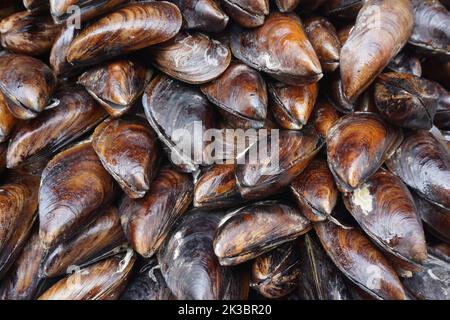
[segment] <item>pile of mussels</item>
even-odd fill
[[[426,299],[450,299],[450,7],[450,1],[426,0],[185,0],[155,1],[97,0],[1,0],[0,9],[0,170],[0,299]],[[278,129],[278,166],[271,166],[266,160],[251,164],[244,159],[259,145],[250,139],[244,152],[227,154],[234,161],[212,164],[207,160],[207,146],[198,153],[180,153],[173,133],[182,128],[191,134],[199,121],[202,132],[211,129]],[[203,139],[202,135],[192,135],[192,145]]]

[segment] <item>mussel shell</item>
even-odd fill
[[[131,250],[124,254],[118,255],[99,262],[83,269],[75,269],[74,273],[60,280],[41,295],[38,300],[114,300],[118,298],[124,289],[131,274],[132,268],[136,259],[136,255]]]
[[[0,143],[8,140],[17,122],[16,118],[11,114],[8,108],[8,104],[7,99],[0,90]]]
[[[246,201],[240,196],[236,181],[234,164],[218,164],[206,170],[198,180],[195,186],[193,203],[194,207],[205,209],[217,209],[227,207],[233,207]]]
[[[366,182],[361,185],[351,193],[344,195],[344,201],[347,208],[362,228],[371,239],[383,249],[403,260],[421,263],[427,259],[427,251],[424,233],[412,196],[408,189],[399,178],[385,170],[380,170],[369,178]]]
[[[326,15],[338,17],[343,18],[355,18],[363,6],[364,4],[364,0],[329,0],[324,3],[323,10]]]
[[[203,146],[203,135],[206,130],[214,127],[214,110],[205,96],[196,88],[170,78],[162,74],[153,79],[145,91],[143,97],[143,104],[146,116],[150,124],[157,133],[159,137],[169,150],[171,161],[184,171],[189,172],[197,171],[199,163],[208,162],[203,148],[199,149],[195,147],[198,142]],[[180,144],[188,143],[183,139],[190,139],[192,148],[191,152],[184,150],[180,150]],[[178,136],[177,133],[185,129],[189,136]],[[199,132],[195,132],[196,124],[199,128]]]
[[[219,32],[225,29],[230,18],[223,12],[218,4],[213,0],[168,0],[178,6],[182,14],[184,22],[183,27],[187,29],[194,29],[209,32]]]
[[[8,107],[11,113],[16,117],[22,119],[30,119],[36,117],[47,105],[56,85],[56,77],[50,68],[39,60],[28,56],[15,54],[8,54],[0,56],[0,89],[7,99]]]
[[[152,71],[147,69],[139,63],[128,60],[117,60],[100,66],[92,68],[84,73],[79,77],[78,82],[85,87],[88,92],[103,106],[112,117],[118,117],[127,112],[141,95],[152,77]]]
[[[422,219],[428,228],[427,229],[431,233],[438,238],[450,244],[450,210],[446,210],[434,205],[423,199],[420,196],[416,195],[415,202],[419,215]]]
[[[239,30],[233,33],[231,37],[231,48],[234,56],[251,67],[269,74],[278,80],[291,85],[303,85],[318,82],[322,77],[322,69],[318,58],[304,31],[300,20],[297,16],[293,14],[271,13],[267,18],[265,23],[260,27],[250,30]]]
[[[269,0],[223,0],[222,3],[223,8],[232,19],[237,24],[243,27],[250,28],[261,26],[265,20],[265,16],[269,14]]]
[[[291,243],[286,243],[256,258],[252,263],[250,286],[266,298],[273,299],[281,298],[294,291],[298,284],[301,266],[296,242],[289,242]]]
[[[172,292],[167,286],[161,272],[157,261],[155,258],[147,259],[140,268],[136,276],[130,280],[120,299],[123,300],[143,300],[147,301],[152,300],[170,300],[174,299]]]
[[[258,160],[252,159],[251,155],[254,155],[257,148],[260,149],[261,144],[260,141],[252,146],[241,156],[237,160],[236,173],[236,177],[239,189],[242,196],[247,199],[259,199],[278,192],[284,187],[290,184],[306,167],[312,160],[322,147],[324,143],[323,139],[313,132],[291,131],[280,131],[278,140],[268,136],[267,148],[273,152],[278,153],[278,160],[273,153],[264,156],[260,154]],[[273,150],[272,143],[277,150]]]
[[[400,281],[395,271],[376,247],[356,229],[346,229],[337,225],[332,222],[321,222],[314,225],[317,234],[327,254],[342,273],[358,286],[365,291],[376,298],[390,300],[403,300],[406,298],[404,290]]]
[[[214,79],[221,75],[227,68],[231,61],[231,53],[228,47],[204,34],[181,32],[171,40],[149,49],[150,55],[154,66],[172,77],[187,83],[196,84],[205,83]]]
[[[51,17],[38,15],[27,11],[23,11],[14,14],[0,21],[0,33],[2,46],[12,52],[36,56],[46,53],[51,49],[53,43],[60,31],[62,27],[55,25]]]
[[[450,209],[450,153],[448,147],[443,144],[430,133],[420,129],[419,131],[409,134],[391,158],[386,161],[389,170],[398,176],[410,187],[416,190],[422,197],[439,206],[448,210]]]
[[[290,187],[292,193],[303,213],[310,221],[316,222],[325,220],[332,212],[336,204],[339,192],[335,184],[333,176],[325,160],[319,159],[314,159],[308,166],[291,184]]]
[[[344,276],[336,267],[324,251],[317,239],[310,233],[299,239],[299,249],[301,265],[298,292],[299,298],[303,300],[350,300],[350,293],[344,280]]]
[[[40,10],[47,9],[49,5],[48,0],[23,0],[23,5],[27,10],[31,11],[36,10]]]
[[[30,175],[11,173],[11,177],[5,180],[0,187],[0,279],[4,275],[15,259],[28,238],[37,213],[38,201],[39,177]]]
[[[67,53],[67,58],[68,62],[77,65],[93,65],[100,61],[147,47],[168,40],[177,34],[181,27],[182,21],[181,13],[177,7],[170,3],[162,1],[153,2],[132,3],[104,17],[83,29],[72,42]]]
[[[306,1],[298,0],[275,0],[275,3],[280,12],[284,12],[283,13],[287,12],[291,12],[295,10],[299,4]],[[319,1],[309,1],[312,2],[321,2]],[[304,10],[303,6],[302,8],[302,12]]]
[[[335,109],[342,113],[347,113],[354,112],[356,108],[355,107],[355,103],[350,103],[346,97],[344,93],[342,84],[342,80],[338,71],[336,71],[327,78],[324,83],[325,87],[324,94],[329,102],[332,104]]]
[[[64,151],[55,156],[47,165],[42,174],[41,184],[39,192],[39,213],[41,241],[45,247],[51,248],[71,237],[82,227],[93,221],[103,208],[107,206],[115,194],[115,189],[113,179],[103,167],[90,142],[83,142]]]
[[[99,157],[104,167],[114,178],[129,198],[142,198],[149,189],[152,180],[156,173],[159,163],[159,150],[156,136],[144,119],[128,117],[117,119],[107,120],[97,127],[92,137],[92,146]]]
[[[246,299],[248,294],[248,279],[240,268],[226,268],[221,266],[213,250],[213,238],[222,214],[212,213],[195,210],[187,213],[180,218],[172,230],[170,236],[165,242],[158,254],[158,261],[167,284],[178,300],[229,300]]]
[[[256,71],[241,63],[232,63],[224,73],[218,78],[209,83],[202,85],[201,90],[208,98],[212,102],[225,111],[222,113],[226,119],[229,112],[236,117],[241,118],[243,122],[248,122],[245,128],[252,127],[259,128],[263,127],[267,116],[267,107],[268,101],[266,85],[260,74]]]
[[[146,258],[154,255],[163,243],[175,222],[188,208],[192,200],[193,188],[193,182],[187,174],[180,173],[173,169],[166,167],[162,168],[151,184],[148,192],[142,199],[131,199],[125,196],[123,197],[119,206],[123,227],[126,235],[133,249]]]
[[[223,218],[215,236],[214,243],[214,251],[219,259],[221,265],[226,266],[236,265],[257,257],[269,251],[283,243],[290,241],[309,231],[311,227],[310,223],[301,213],[300,209],[278,202],[273,202],[268,201],[252,204],[230,213]]]
[[[435,55],[448,61],[450,60],[450,31],[448,27],[450,23],[450,12],[437,0],[411,0],[414,8],[415,23],[413,32],[409,40],[410,44],[421,52],[430,55]]]
[[[103,211],[94,221],[76,235],[68,240],[51,249],[41,265],[41,275],[45,277],[55,277],[70,272],[70,267],[83,265],[90,261],[95,259],[103,254],[113,252],[114,249],[125,243],[125,236],[121,226],[119,213],[116,207],[112,206]]]
[[[354,103],[361,94],[368,87],[390,62],[399,52],[405,44],[411,34],[414,23],[414,17],[411,2],[408,0],[399,0],[395,1],[385,0],[369,0],[365,2],[363,7],[358,15],[357,21],[341,51],[340,67],[343,89],[345,96],[350,103]]]
[[[79,31],[76,26],[72,24],[73,25],[64,26],[61,30],[57,37],[56,37],[50,52],[49,63],[54,72],[58,76],[71,76],[72,74],[77,72],[80,68],[75,67],[67,61],[67,53],[70,45],[73,40],[76,36]]]
[[[14,168],[24,164],[36,162],[46,157],[54,154],[65,146],[90,130],[102,120],[106,117],[106,113],[86,91],[81,87],[64,87],[57,92],[55,96],[60,102],[58,107],[44,111],[39,117],[26,122],[21,123],[12,137],[9,144],[7,156],[7,164],[8,168]]]
[[[334,123],[338,121],[340,117],[336,110],[330,103],[323,99],[320,99],[317,103],[314,109],[312,116],[315,130],[323,137],[326,137],[330,128],[334,125]]]
[[[324,72],[329,73],[335,71],[339,66],[341,44],[334,26],[326,19],[322,17],[316,17],[305,20],[305,30],[312,45],[317,54]]]
[[[45,256],[46,252],[40,241],[38,229],[33,227],[34,231],[14,263],[0,284],[0,300],[34,300],[45,283],[45,281],[39,274],[40,265]]]
[[[411,74],[418,77],[422,77],[422,66],[419,57],[407,51],[403,50],[390,62],[387,68],[395,72],[402,73],[406,73]]]
[[[338,187],[342,191],[348,192],[357,188],[379,169],[382,164],[399,145],[403,136],[401,131],[389,125],[381,119],[378,115],[371,113],[352,113],[338,120],[328,132],[327,142],[327,158],[330,169],[334,176]]]

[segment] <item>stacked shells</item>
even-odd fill
[[[215,300],[260,299],[340,300],[359,299],[450,299],[450,12],[439,0],[381,0],[351,1],[269,0],[135,1],[111,0],[26,0],[1,2],[0,14],[0,299],[81,300],[101,299],[152,300],[178,299]]]

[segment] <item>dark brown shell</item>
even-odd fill
[[[269,74],[278,80],[291,85],[303,85],[317,82],[323,77],[321,66],[318,58],[304,31],[300,20],[296,15],[292,14],[271,13],[267,18],[265,23],[260,27],[250,30],[241,30],[232,33],[231,44],[231,48],[234,56],[251,67]]]
[[[358,15],[357,21],[341,51],[340,67],[343,89],[345,96],[350,103],[354,103],[361,94],[375,79],[398,53],[406,43],[411,34],[414,23],[414,17],[411,2],[408,0],[399,0],[395,1],[387,0],[367,0]]]
[[[291,242],[282,245],[256,258],[252,263],[250,286],[266,298],[273,299],[281,298],[294,291],[298,284],[301,267],[297,245],[296,242]]]
[[[293,86],[278,82],[269,83],[269,90],[271,98],[271,110],[277,122],[282,128],[292,130],[301,130],[307,123],[314,108],[319,91],[318,84],[314,83],[309,85],[301,86]]]
[[[51,49],[53,43],[62,28],[54,23],[50,16],[39,15],[27,11],[23,11],[14,14],[0,21],[0,33],[2,46],[12,52],[36,56],[46,53]]]
[[[308,1],[296,0],[275,0],[276,5],[279,10],[279,11],[284,13],[286,12],[290,12],[294,11],[297,7],[297,6],[303,2],[308,2]],[[304,11],[303,5],[302,7],[302,11]],[[317,2],[315,1],[310,1],[311,2]]]
[[[70,25],[68,26],[64,26],[56,38],[51,49],[50,54],[49,61],[50,65],[54,72],[58,76],[69,76],[77,72],[80,68],[75,67],[67,61],[67,53],[70,45],[73,40],[76,36],[79,31],[76,27],[76,25]]]
[[[51,156],[60,150],[69,143],[78,138],[90,130],[102,120],[106,117],[106,113],[86,91],[80,87],[64,87],[54,95],[60,102],[58,107],[43,112],[39,117],[23,123],[19,126],[10,141],[7,156],[7,167],[14,168],[24,164],[36,162],[45,157]]]
[[[440,207],[436,206],[421,198],[420,196],[416,195],[415,198],[415,202],[419,216],[421,217],[426,226],[428,231],[438,238],[449,243],[450,243],[450,210],[446,210]]]
[[[124,289],[130,277],[132,268],[136,259],[136,255],[130,249],[126,254],[118,255],[99,262],[83,269],[75,269],[73,274],[67,276],[60,280],[41,295],[38,300],[114,300],[118,298]]]
[[[56,155],[47,165],[43,172],[39,194],[39,213],[41,241],[45,247],[50,248],[64,241],[72,236],[83,227],[94,220],[102,208],[106,207],[115,195],[113,179],[103,167],[90,142],[83,142]]]
[[[270,154],[259,154],[258,161],[250,156],[256,153],[257,148],[261,149],[261,141],[253,145],[241,156],[237,160],[236,173],[236,177],[239,189],[242,196],[247,199],[256,199],[265,197],[278,192],[284,187],[288,186],[306,167],[323,146],[324,142],[319,136],[312,132],[290,131],[280,131],[279,136],[272,134],[267,137],[267,150],[271,150]]]
[[[212,102],[223,110],[222,115],[232,123],[235,117],[240,118],[240,122],[248,123],[243,127],[248,128],[252,127],[257,128],[263,127],[267,116],[267,107],[268,101],[266,85],[260,74],[256,71],[241,63],[232,63],[224,73],[219,78],[201,86],[201,90],[208,98]]]
[[[223,0],[222,5],[224,9],[231,18],[239,25],[243,27],[250,28],[261,26],[265,20],[265,16],[269,14],[269,0]]]
[[[450,12],[437,0],[412,0],[414,11],[415,23],[413,32],[409,41],[409,43],[421,52],[430,55],[436,55],[444,59],[449,60],[450,58],[450,32],[449,28],[450,20]]]
[[[443,88],[442,93],[439,102],[440,102],[437,108],[434,120],[434,125],[440,129],[441,130],[445,130],[450,131],[450,93],[444,89]]]
[[[229,17],[223,12],[218,4],[213,0],[168,0],[178,6],[183,16],[184,22],[183,27],[187,29],[194,29],[209,32],[219,32],[224,30],[228,23]]]
[[[404,290],[400,281],[394,270],[377,248],[372,245],[370,241],[366,238],[358,231],[354,229],[345,229],[330,222],[321,222],[314,225],[317,234],[327,254],[342,273],[358,286],[371,295],[379,299],[394,300],[403,300],[406,298]]]
[[[334,125],[334,123],[338,121],[340,117],[335,108],[328,102],[322,99],[317,102],[312,115],[315,130],[323,137],[326,137],[329,129]]]
[[[47,9],[49,5],[48,0],[23,0],[23,5],[27,10],[31,11],[36,10],[40,10]]]
[[[181,27],[182,21],[181,13],[177,7],[170,3],[162,1],[153,2],[132,3],[104,17],[82,30],[71,43],[67,53],[67,58],[68,62],[76,65],[93,65],[100,61],[137,50],[166,41],[176,35]]]
[[[119,246],[125,244],[125,236],[121,226],[119,213],[116,207],[112,206],[103,211],[94,221],[76,235],[68,240],[51,249],[45,258],[41,266],[41,275],[47,277],[56,277],[70,272],[70,268],[74,266],[81,266],[105,254],[110,253]]]
[[[410,187],[416,190],[421,196],[433,203],[446,209],[450,209],[450,154],[449,150],[445,145],[440,143],[432,134],[424,130],[420,130],[407,136],[401,145],[393,155],[386,163],[390,171],[398,176]]]
[[[224,217],[217,231],[214,241],[214,251],[222,265],[227,266],[237,265],[257,257],[269,251],[283,243],[290,241],[309,231],[311,227],[310,222],[302,215],[300,210],[282,203],[267,201],[253,204],[239,209],[230,213]]]
[[[329,0],[324,3],[323,10],[325,14],[330,16],[342,18],[355,18],[363,6],[364,4],[364,0]]]
[[[56,77],[50,68],[39,60],[25,55],[9,54],[0,56],[0,89],[7,99],[8,107],[10,111],[15,117],[23,119],[30,119],[35,117],[45,109],[56,85]]]
[[[324,72],[329,73],[335,71],[339,66],[341,44],[334,26],[326,19],[322,17],[316,17],[305,20],[305,30],[312,45],[317,54]]]
[[[332,212],[336,204],[339,192],[335,184],[333,176],[325,160],[319,159],[314,159],[308,166],[291,184],[290,187],[292,193],[303,213],[310,221],[316,222],[325,220]]]
[[[189,176],[178,172],[173,169],[167,167],[161,169],[158,176],[154,179],[147,194],[142,199],[131,199],[125,196],[123,197],[119,206],[119,211],[121,215],[122,223],[125,233],[134,250],[144,257],[150,257],[154,255],[161,246],[175,222],[188,208],[192,200],[193,184]]]
[[[105,121],[96,128],[92,138],[92,145],[106,170],[113,176],[127,196],[131,198],[142,198],[149,189],[151,182],[157,171],[159,163],[159,158],[160,154],[157,141],[156,136],[144,119],[131,117]]]
[[[327,99],[333,106],[335,108],[342,113],[347,113],[354,112],[356,108],[355,107],[356,103],[350,103],[346,97],[344,93],[342,84],[342,80],[338,71],[336,71],[329,76],[324,82],[325,87],[324,94]]]
[[[443,89],[440,85],[431,81],[408,74],[396,73],[385,73],[380,75],[375,83],[375,102],[378,110],[385,120],[397,126],[410,129],[431,129],[436,111],[440,101],[441,93]]]
[[[78,82],[85,87],[88,92],[103,106],[112,117],[119,117],[128,111],[142,94],[145,88],[148,84],[152,76],[152,71],[147,69],[139,63],[128,60],[118,60],[90,69],[79,77]]]
[[[198,170],[198,165],[208,161],[205,150],[196,148],[194,144],[199,142],[203,145],[203,138],[204,131],[214,127],[214,110],[205,96],[196,88],[170,78],[160,73],[146,88],[143,97],[143,105],[147,119],[162,141],[170,151],[170,160],[184,171],[191,172]],[[191,152],[181,149],[179,144],[183,144],[184,139],[190,139],[192,148]],[[180,136],[175,133],[185,130],[189,136]],[[195,123],[200,123],[198,130],[195,130]]]
[[[214,79],[221,75],[227,68],[231,61],[231,53],[229,48],[220,42],[200,33],[189,33],[183,32],[178,34],[175,38],[162,44],[149,49],[151,60],[155,67],[174,78],[188,83],[195,84],[205,83]]]
[[[403,137],[401,131],[389,125],[381,119],[381,117],[372,113],[352,113],[338,120],[328,132],[327,142],[327,157],[329,166],[331,171],[335,177],[338,188],[342,191],[351,191],[357,188],[379,169],[386,159],[394,152],[401,142]]]
[[[0,143],[3,142],[7,141],[13,130],[17,122],[16,118],[12,115],[8,108],[8,103],[7,99],[1,91],[0,92]]]
[[[170,236],[158,253],[158,259],[162,272],[167,284],[178,300],[230,300],[247,299],[249,284],[245,273],[239,268],[226,268],[221,266],[213,250],[213,243],[214,235],[222,214],[194,210],[187,213],[180,218],[172,230]]]
[[[403,260],[416,262],[420,264],[427,259],[427,251],[424,233],[412,196],[408,189],[399,178],[384,170],[380,170],[369,178],[367,181],[352,192],[344,195],[344,201],[347,208],[362,228],[371,239],[383,249]]]
[[[422,77],[422,66],[419,57],[413,54],[408,51],[402,50],[389,64],[387,68],[395,72],[402,73],[406,73],[411,74],[418,77]]]

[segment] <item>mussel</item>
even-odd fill
[[[75,25],[71,24],[63,27],[54,42],[50,52],[49,63],[54,72],[58,76],[71,76],[75,73],[81,69],[74,66],[67,61],[67,55],[69,47],[71,43],[79,31]]]
[[[329,130],[340,117],[335,108],[328,102],[324,99],[320,99],[317,103],[314,109],[312,116],[315,130],[323,137],[327,136]]]
[[[269,0],[223,0],[222,5],[224,9],[228,14],[235,22],[243,27],[250,28],[258,27],[263,24],[265,20],[265,16],[269,14]]]
[[[16,118],[12,115],[8,108],[8,103],[7,99],[1,91],[0,92],[0,143],[7,141],[10,136],[17,122]]]

